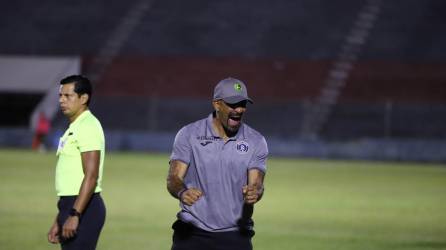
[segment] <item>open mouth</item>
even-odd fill
[[[241,121],[241,119],[242,117],[238,115],[230,115],[228,118],[228,125],[232,127],[236,127],[240,125]]]

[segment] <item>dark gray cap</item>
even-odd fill
[[[247,89],[244,83],[237,79],[229,77],[220,81],[214,88],[214,92],[213,99],[217,100],[221,99],[227,103],[232,104],[240,102],[246,100],[253,104],[253,101],[249,98],[247,93]]]

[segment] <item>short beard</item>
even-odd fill
[[[239,126],[235,128],[234,128],[227,126],[223,126],[225,132],[228,137],[232,137],[237,134],[238,130],[239,130],[240,126]]]

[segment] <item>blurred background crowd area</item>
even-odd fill
[[[249,94],[255,103],[249,107],[244,121],[266,136],[272,154],[302,157],[371,159],[384,160],[446,161],[446,15],[446,2],[439,0],[341,0],[211,1],[203,0],[183,1],[177,0],[77,1],[71,2],[50,0],[32,1],[18,0],[2,4],[0,19],[0,106],[3,112],[0,121],[0,147],[35,147],[37,130],[44,125],[41,147],[53,150],[67,123],[58,110],[58,86],[60,79],[70,74],[84,74],[92,80],[94,87],[91,109],[101,121],[106,133],[108,150],[169,151],[177,130],[188,123],[207,116],[212,110],[211,101],[213,88],[218,81],[231,75],[247,83]]]

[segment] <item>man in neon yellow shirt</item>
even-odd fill
[[[55,183],[57,195],[60,197],[57,205],[59,211],[48,233],[48,241],[55,244],[60,243],[63,250],[72,249],[86,250],[95,249],[101,231],[105,221],[105,205],[100,195],[105,148],[105,142],[103,130],[99,121],[88,109],[92,93],[92,86],[88,79],[79,75],[74,75],[62,79],[60,83],[59,100],[61,111],[69,119],[70,125],[60,140],[57,152],[56,178]]]

